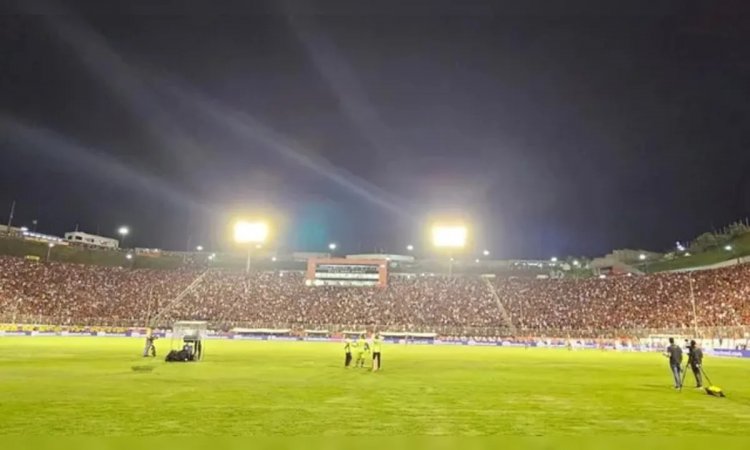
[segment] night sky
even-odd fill
[[[501,257],[595,256],[623,247],[663,250],[708,230],[750,215],[750,15],[741,2],[639,1],[520,2],[428,1],[315,3],[311,2],[122,2],[40,2],[3,2],[0,19],[0,217],[5,218],[12,199],[17,201],[15,225],[28,225],[36,217],[40,231],[59,234],[75,228],[112,236],[118,225],[129,224],[136,245],[180,249],[198,243],[218,249],[230,218],[239,211],[262,211],[280,219],[278,245],[314,251],[335,240],[343,251],[402,251],[407,242],[423,246],[425,220],[436,214],[462,215],[474,225],[475,245]]]

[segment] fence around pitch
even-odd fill
[[[522,337],[596,338],[645,338],[658,335],[688,336],[701,339],[736,338],[750,338],[750,326],[717,326],[693,328],[689,327],[621,329],[596,330],[548,329],[517,329],[513,334],[509,329],[500,327],[461,327],[439,326],[408,326],[388,324],[366,323],[335,324],[300,322],[285,322],[209,321],[210,329],[218,331],[228,331],[234,328],[263,328],[296,330],[315,329],[325,329],[334,333],[352,330],[433,333],[443,336]],[[57,317],[34,315],[20,315],[0,313],[0,323],[8,324],[71,327],[145,327],[149,325],[145,318],[92,318],[73,322]],[[171,327],[175,319],[166,319],[154,324],[155,328],[167,329]],[[178,319],[193,319],[182,317]]]

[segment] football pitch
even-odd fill
[[[164,363],[163,359],[169,340],[157,341],[159,359],[139,358],[144,340],[131,338],[37,337],[0,337],[0,434],[141,435],[166,435],[186,432],[207,435],[479,435],[502,434],[526,435],[591,434],[601,433],[663,435],[693,433],[745,435],[750,418],[750,365],[749,361],[706,357],[705,367],[712,380],[726,390],[727,399],[714,398],[692,388],[693,376],[689,374],[682,394],[673,390],[666,359],[659,354],[478,347],[383,345],[383,370],[377,374],[363,369],[343,368],[343,345],[330,343],[234,341],[207,341],[205,361],[197,363]],[[150,366],[151,370],[132,370],[136,366]]]

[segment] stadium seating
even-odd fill
[[[613,335],[649,329],[689,328],[693,326],[693,298],[699,327],[750,325],[750,265],[741,265],[710,271],[659,274],[641,277],[611,277],[606,279],[560,280],[549,279],[497,278],[490,282],[478,277],[417,277],[393,276],[387,288],[365,287],[309,287],[304,284],[304,274],[292,272],[268,272],[247,274],[230,271],[130,269],[62,263],[40,263],[12,257],[0,257],[0,322],[71,325],[76,326],[143,326],[155,317],[162,326],[177,320],[209,320],[213,327],[227,329],[237,326],[311,329],[371,328],[416,331],[433,331],[445,334],[497,335],[511,332],[533,334],[575,332],[581,335]]]

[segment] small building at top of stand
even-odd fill
[[[117,249],[119,246],[119,241],[116,239],[78,231],[64,233],[64,239],[72,245],[77,245],[93,247],[97,247],[113,249]]]

